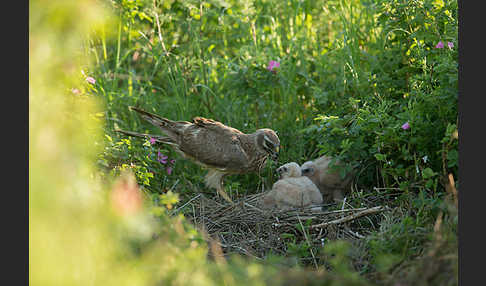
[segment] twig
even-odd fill
[[[179,182],[179,179],[177,179],[177,180],[174,184],[169,190],[170,191],[172,191]]]
[[[351,231],[353,230],[348,229],[347,231],[351,234],[357,237],[358,238],[362,239],[366,237],[364,236],[359,234],[359,233]]]
[[[180,207],[174,210],[173,213],[175,213],[190,203],[201,196],[201,194],[198,194],[183,205]]]
[[[377,191],[382,190],[402,190],[399,188],[395,188],[389,187],[390,188],[381,187],[383,188],[373,187],[373,189]]]
[[[247,206],[251,207],[253,209],[257,210],[262,213],[264,213],[264,211],[260,209],[245,202],[244,201],[244,205]]]
[[[330,211],[319,213],[313,213],[316,215],[324,215],[337,213],[348,212],[355,211],[359,211],[369,209],[364,207],[363,208],[349,209],[345,209]]]
[[[285,218],[285,220],[292,220],[299,219],[299,214],[296,215],[298,216],[296,216]],[[315,219],[318,217],[314,216],[303,216],[302,219]]]
[[[381,206],[377,206],[369,209],[364,210],[360,212],[335,220],[319,224],[313,225],[310,226],[311,230],[312,228],[325,227],[334,224],[338,224],[350,221],[362,216],[379,212],[384,210],[385,209]]]
[[[313,252],[312,245],[310,243],[308,238],[304,227],[298,214],[297,217],[299,221],[301,228],[310,250],[313,260],[314,264],[316,269],[318,269],[318,264],[317,264],[315,256]]]
[[[246,254],[252,257],[257,259],[261,260],[263,259],[257,256],[256,256],[248,251],[248,250],[243,248],[239,246],[234,244],[230,245],[222,243],[218,241],[215,242],[221,246],[221,247],[228,248],[235,248],[240,250]],[[207,239],[206,242],[208,242]]]

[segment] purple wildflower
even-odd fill
[[[95,84],[96,82],[96,80],[92,77],[86,77],[86,81],[91,84]]]
[[[436,48],[441,48],[439,49],[444,48],[444,43],[441,41],[439,41],[435,47]]]
[[[269,71],[276,72],[274,69],[279,68],[280,64],[281,63],[271,60],[269,63],[267,68]]]
[[[407,122],[400,127],[404,130],[406,130],[410,128],[410,124]]]
[[[151,137],[149,140],[149,141],[152,145],[155,144],[156,140],[156,139]]]
[[[167,167],[167,170],[166,168],[168,175],[171,175],[172,171],[172,167],[168,166],[170,167]]]
[[[451,42],[447,42],[447,45],[451,50],[454,46],[455,45]]]
[[[158,152],[158,156],[157,161],[163,164],[167,164],[167,162],[168,156],[163,155],[159,150]]]

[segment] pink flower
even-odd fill
[[[172,164],[174,164],[176,160],[174,159],[173,159],[169,162]]]
[[[76,95],[80,94],[80,90],[76,88],[72,88],[71,92],[74,94],[78,94]]]
[[[156,140],[156,139],[151,137],[149,140],[149,141],[152,145],[155,144]]]
[[[86,77],[86,81],[91,84],[95,84],[96,82],[96,80],[92,77]]]
[[[116,212],[120,215],[126,216],[135,214],[142,209],[143,203],[142,191],[140,189],[135,179],[131,176],[126,176],[117,179],[110,194],[110,198],[111,204]]]
[[[454,46],[455,45],[451,42],[447,42],[447,45],[451,50]]]
[[[270,71],[275,72],[274,69],[278,68],[280,65],[280,63],[275,61],[271,60],[268,65],[267,69]]]
[[[167,162],[168,156],[163,155],[159,150],[158,152],[158,156],[157,161],[163,164],[166,164]]]
[[[436,48],[444,48],[444,45],[442,41],[439,41],[435,47]]]
[[[400,127],[404,130],[406,130],[410,128],[410,124],[407,122]]]
[[[167,167],[167,170],[166,168],[168,175],[171,175],[172,171],[172,167],[168,166],[170,167]]]

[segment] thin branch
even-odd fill
[[[335,224],[338,224],[350,221],[360,217],[363,216],[383,211],[385,208],[381,206],[377,206],[377,207],[370,208],[354,214],[335,220],[310,226],[311,229],[320,227],[324,227]]]
[[[173,213],[177,213],[179,210],[183,208],[190,203],[201,196],[201,194],[198,194],[183,205],[173,211]]]
[[[351,231],[353,230],[348,229],[347,231],[351,234],[358,238],[362,239],[366,237],[356,232]]]

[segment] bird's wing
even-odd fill
[[[316,204],[321,204],[323,201],[323,197],[317,186],[308,178],[306,177],[300,177],[302,180],[302,184],[304,187],[306,192],[308,193],[311,203]]]
[[[207,130],[211,130],[215,132],[225,134],[229,133],[234,134],[243,134],[242,132],[237,129],[227,126],[220,122],[202,117],[195,117],[193,120],[193,124],[194,124],[199,127],[203,128]]]
[[[271,190],[264,195],[262,199],[262,203],[263,207],[268,208],[275,206],[277,202],[276,203],[275,196],[275,191]]]
[[[286,178],[275,182],[272,188],[275,192],[275,198],[278,203],[284,205],[298,207],[302,205],[303,197],[303,193],[301,189],[300,190],[296,184],[290,180],[288,180],[293,178]]]
[[[158,127],[165,133],[173,140],[176,141],[182,130],[189,126],[193,124],[191,122],[183,121],[175,121],[167,119],[155,114],[142,110],[136,107],[131,106],[130,109],[136,111],[143,119],[147,121],[153,125]]]
[[[316,167],[316,169],[320,170],[327,169],[331,161],[331,157],[327,156],[323,156],[314,160],[314,163]]]
[[[184,129],[179,146],[181,150],[202,163],[211,167],[229,172],[233,172],[237,173],[242,172],[247,168],[249,160],[248,156],[241,145],[240,137],[243,133],[233,128],[224,125],[213,120],[198,117],[194,120],[194,124]]]

